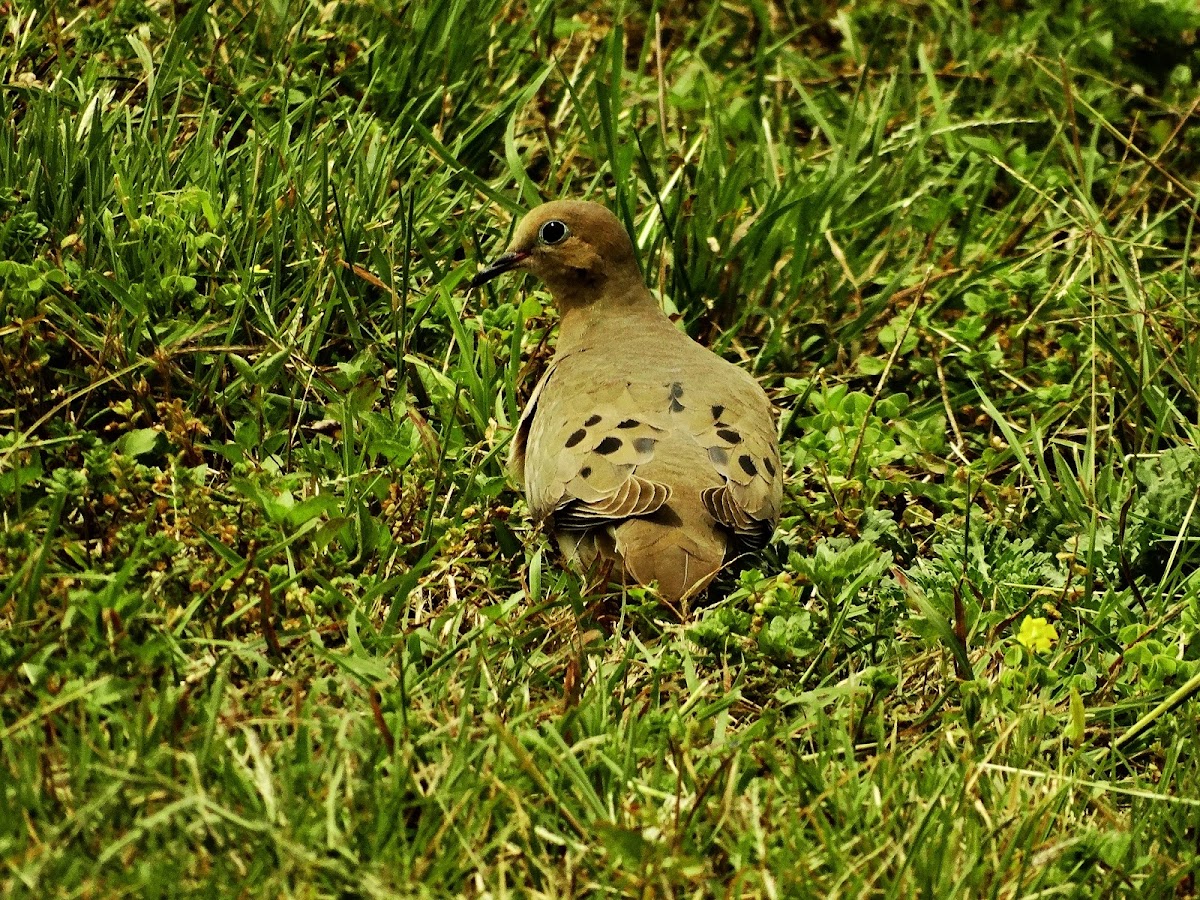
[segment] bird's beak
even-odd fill
[[[470,288],[476,288],[502,274],[520,266],[531,254],[527,251],[519,251],[517,252],[507,252],[493,261],[477,273],[470,283]]]

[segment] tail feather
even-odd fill
[[[642,584],[658,583],[660,594],[669,601],[676,602],[696,595],[705,589],[723,566],[727,541],[714,522],[692,520],[694,526],[686,531],[677,525],[662,521],[656,516],[643,519],[629,519],[614,529],[615,547],[633,581]]]
[[[660,594],[667,601],[675,603],[695,596],[705,589],[722,568],[726,558],[729,542],[727,534],[698,502],[694,508],[681,511],[674,508],[679,501],[673,500],[651,516],[630,518],[617,523],[582,531],[558,530],[555,535],[564,558],[586,571],[598,565],[614,564],[612,578],[626,583],[647,585],[657,581]]]

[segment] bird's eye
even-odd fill
[[[551,220],[544,223],[541,227],[539,233],[540,238],[543,243],[551,245],[560,243],[568,236],[569,232],[566,226],[563,222],[556,220]]]

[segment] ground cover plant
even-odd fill
[[[1200,849],[1200,645],[1197,273],[1193,249],[1200,179],[1200,16],[1191,0],[576,3],[531,1],[178,3],[105,1],[0,6],[0,776],[0,894],[13,897],[207,894],[261,896],[1196,896]],[[554,313],[544,292],[518,280],[468,293],[465,282],[505,242],[510,216],[544,198],[601,198],[631,227],[648,281],[689,332],[755,373],[776,401],[789,477],[782,529],[764,559],[690,610],[669,609],[645,591],[598,598],[558,568],[503,472],[507,438],[553,338]]]

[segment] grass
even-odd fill
[[[1199,354],[1194,233],[1200,210],[1197,14],[1189,0],[809,2],[594,4],[539,2],[168,4],[110,0],[34,10],[0,4],[0,497],[0,890],[5,896],[224,895],[1196,897],[1200,836]],[[543,198],[601,198],[631,227],[647,278],[689,332],[754,372],[775,398],[789,476],[783,524],[764,561],[681,618],[641,590],[608,602],[587,596],[534,532],[502,468],[512,424],[549,350],[555,315],[539,288],[516,280],[468,294],[464,283],[504,242],[512,215]]]

